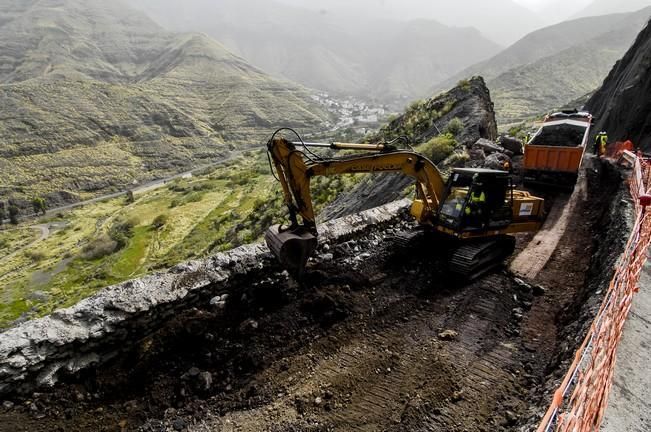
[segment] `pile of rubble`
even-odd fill
[[[480,167],[501,170],[507,167],[512,167],[516,161],[513,159],[519,159],[523,154],[524,147],[522,142],[510,136],[503,135],[495,142],[482,138],[478,139],[468,150],[468,154],[470,159],[466,164],[466,166],[475,168]]]

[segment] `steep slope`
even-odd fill
[[[620,0],[616,1],[608,0],[594,0],[575,15],[576,17],[589,16],[593,16],[609,14],[617,12],[626,12],[638,10],[646,7],[651,6],[651,0]]]
[[[615,14],[604,16],[580,18],[549,26],[532,32],[491,58],[473,65],[435,86],[434,90],[444,90],[456,84],[459,80],[476,75],[480,75],[489,81],[508,71],[557,54],[569,48],[585,43],[590,40],[605,34],[632,26],[642,27],[646,15],[651,14],[651,8],[645,11],[638,11],[633,13]],[[622,50],[628,48],[623,46]]]
[[[491,90],[499,124],[506,124],[517,122],[545,111],[559,107],[596,89],[613,65],[626,51],[651,13],[651,8],[634,15],[623,26],[553,55],[536,61],[530,64],[512,69],[487,82]]]
[[[585,106],[596,116],[595,131],[606,130],[612,140],[620,140],[631,139],[637,147],[647,152],[651,150],[651,100],[649,96],[651,92],[651,25],[648,24],[638,36],[635,42],[621,60],[617,62],[599,90],[591,98]]]
[[[481,137],[492,141],[497,138],[497,125],[489,91],[482,77],[475,77],[447,92],[413,105],[404,113],[380,130],[376,136],[370,137],[368,141],[375,142],[389,140],[398,136],[409,136],[412,146],[419,146],[436,137],[442,138],[441,144],[445,145],[452,141],[455,148],[449,148],[449,153],[444,153],[437,158],[422,149],[418,148],[435,162],[449,167],[458,163],[462,165],[468,158],[467,150]],[[407,187],[414,183],[411,178],[398,174],[380,174],[366,177],[353,190],[342,194],[323,211],[320,217],[327,220],[351,214],[387,203],[402,197]],[[463,125],[453,134],[446,133],[448,127],[455,118]]]
[[[383,102],[403,101],[421,96],[430,88],[433,82],[440,81],[478,60],[496,53],[500,47],[485,38],[476,29],[449,27],[433,20],[414,20],[410,22],[373,18],[372,10],[369,14],[347,15],[337,12],[313,11],[266,0],[217,0],[187,0],[182,6],[174,0],[129,0],[135,5],[146,11],[165,26],[182,31],[202,31],[222,41],[232,50],[267,72],[299,82],[309,87],[324,90],[332,93],[377,99]]]
[[[310,129],[326,121],[328,116],[312,102],[307,92],[294,84],[270,78],[205,35],[171,33],[120,3],[95,0],[30,0],[19,2],[4,0],[0,3],[0,113],[0,167],[13,167],[0,180],[0,197],[27,197],[34,194],[49,194],[53,201],[61,191],[97,193],[176,171],[218,157],[231,145],[255,142],[268,133],[268,128],[286,122]]]

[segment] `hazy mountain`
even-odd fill
[[[511,69],[529,64],[541,59],[555,55],[566,49],[582,44],[600,35],[632,25],[638,30],[643,24],[648,12],[637,11],[639,12],[576,19],[540,29],[529,34],[512,45],[489,59],[471,66],[456,74],[447,80],[435,86],[435,90],[445,90],[460,80],[475,75],[481,75],[488,81]]]
[[[615,1],[611,0],[593,0],[590,4],[575,15],[577,17],[602,15],[620,12],[630,12],[635,11],[651,6],[651,0],[619,0]]]
[[[471,64],[498,52],[499,46],[483,37],[477,30],[470,28],[450,27],[431,20],[398,21],[378,18],[378,14],[354,15],[332,10],[313,10],[295,7],[268,0],[188,0],[182,3],[171,0],[130,0],[166,27],[184,31],[190,30],[204,32],[223,42],[227,47],[267,72],[299,82],[307,86],[338,94],[352,95],[389,101],[419,97],[435,82],[443,79]]]
[[[545,25],[545,21],[539,15],[511,0],[455,0],[438,1],[424,0],[321,0],[317,1],[303,0],[279,0],[285,3],[300,6],[308,7],[324,13],[338,13],[359,18],[368,17],[375,17],[407,20],[420,19],[429,19],[438,21],[448,26],[474,27],[494,41],[504,46],[509,45],[529,32]]]
[[[533,32],[490,59],[472,66],[436,86],[434,90],[439,91],[449,87],[460,80],[479,74],[485,78],[493,99],[500,124],[515,121],[562,105],[594,90],[613,65],[626,51],[651,14],[651,8],[631,13],[582,18],[547,27]]]
[[[651,7],[632,14],[611,16],[611,21],[617,21],[618,25],[613,26],[611,30],[579,43],[557,53],[540,59],[528,64],[514,68],[487,81],[500,124],[508,123],[539,114],[545,111],[559,107],[596,89],[613,65],[629,48],[651,15]]]
[[[544,6],[536,11],[540,16],[550,24],[554,24],[562,22],[574,17],[589,4],[592,0],[574,0],[570,2],[563,0],[556,0],[551,3],[545,3]],[[621,11],[612,11],[615,12],[623,12]]]
[[[165,31],[145,16],[116,1],[84,0],[0,0],[0,114],[3,118],[0,128],[0,193],[35,190],[46,192],[69,190],[94,192],[187,167],[202,160],[213,160],[226,144],[254,143],[275,126],[288,123],[307,128],[321,123],[328,116],[312,103],[308,93],[297,85],[271,78],[226,50],[222,45],[202,34],[176,34]]]

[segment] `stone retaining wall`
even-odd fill
[[[178,265],[164,273],[157,273],[109,287],[69,308],[61,310],[43,318],[23,323],[0,334],[0,394],[27,392],[39,387],[54,385],[62,374],[74,374],[84,369],[104,363],[119,354],[124,345],[141,339],[158,328],[178,311],[192,306],[204,298],[228,293],[235,278],[266,267],[272,270],[280,270],[263,243],[243,246],[202,260],[191,261]],[[410,200],[401,200],[376,208],[325,223],[319,228],[321,241],[333,242],[344,241],[372,226],[391,221],[410,205]]]

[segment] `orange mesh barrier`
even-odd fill
[[[559,389],[555,392],[553,400],[537,431],[581,432],[598,431],[603,418],[613,378],[617,348],[623,332],[623,328],[631,306],[633,295],[637,292],[640,273],[647,257],[647,251],[651,238],[651,208],[647,210],[641,203],[648,204],[651,185],[651,165],[641,157],[637,156],[633,163],[633,169],[630,181],[630,191],[635,203],[635,224],[622,255],[619,259],[615,268],[615,273],[600,309],[585,339],[576,354],[573,362]]]

